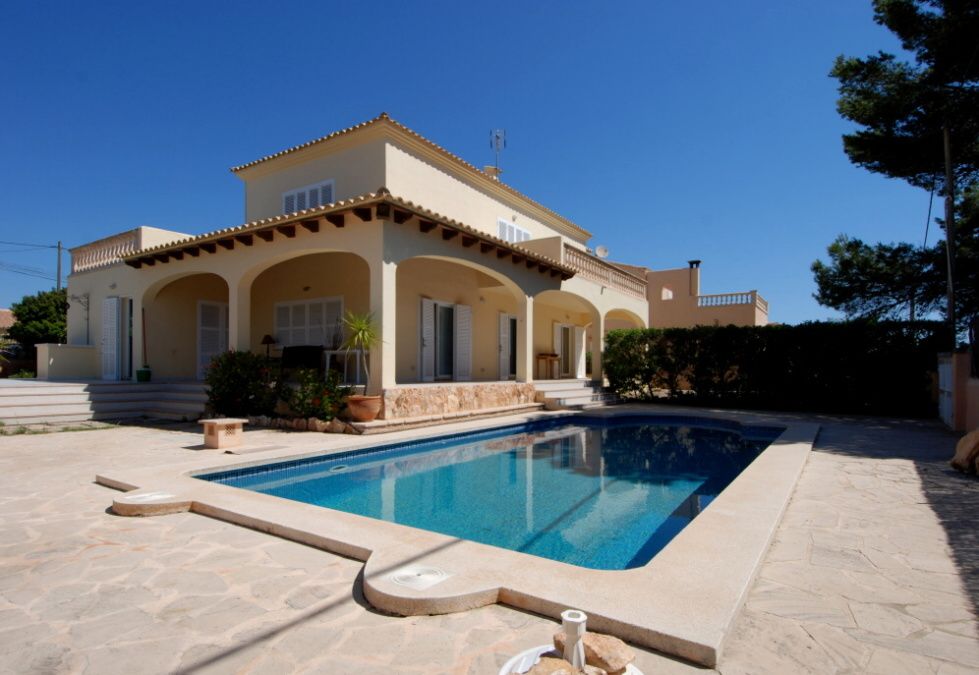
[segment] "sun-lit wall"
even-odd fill
[[[195,274],[180,278],[164,286],[153,299],[147,299],[144,306],[146,317],[146,339],[147,355],[144,360],[152,367],[154,379],[191,379],[197,377],[198,303],[202,301],[228,303],[228,289],[224,279],[214,274]],[[142,364],[133,364],[137,368]]]

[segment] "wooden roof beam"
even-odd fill
[[[200,251],[200,247],[196,246],[189,246],[182,250],[192,257],[199,257]]]
[[[343,213],[332,213],[325,216],[326,220],[337,228],[343,228],[345,224],[345,219]]]
[[[372,211],[370,207],[356,207],[352,209],[353,212],[361,221],[366,222],[370,221],[372,218]]]
[[[437,224],[434,222],[426,220],[419,220],[419,228],[422,233],[427,233],[431,231],[436,228]]]
[[[276,227],[277,231],[279,232],[288,238],[294,238],[296,234],[296,230],[295,225],[281,225]]]
[[[234,237],[236,241],[241,243],[246,246],[252,246],[254,239],[252,234],[239,234]]]
[[[443,240],[448,241],[458,236],[459,232],[458,230],[446,228],[442,228],[441,235]]]
[[[162,263],[167,263],[169,260],[169,256],[166,252],[161,254],[154,254],[154,258],[158,261]]]
[[[312,219],[308,220],[303,220],[300,225],[305,229],[311,233],[315,233],[319,232],[320,227],[318,219]]]
[[[493,244],[485,241],[480,243],[480,249],[481,253],[485,254],[492,251],[497,247]]]
[[[216,244],[213,242],[208,242],[200,244],[200,248],[210,254],[216,253]]]
[[[462,246],[467,248],[471,247],[478,242],[478,238],[470,235],[463,235],[461,239]]]
[[[234,250],[235,240],[229,237],[217,240],[217,244],[228,250]]]
[[[255,235],[266,242],[272,242],[274,238],[275,233],[275,229],[263,229],[255,231]]]
[[[410,212],[395,208],[393,212],[393,219],[396,224],[403,224],[409,220],[413,216]]]

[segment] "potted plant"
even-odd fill
[[[381,341],[371,313],[361,314],[348,312],[342,320],[347,334],[344,346],[348,353],[352,350],[358,350],[365,379],[363,387],[363,395],[350,395],[347,399],[347,404],[350,416],[355,421],[366,422],[374,420],[380,411],[383,398],[379,395],[369,395],[370,377],[367,354],[375,346]]]
[[[142,368],[136,369],[136,378],[137,382],[150,382],[152,373],[151,368],[148,364],[143,364]]]

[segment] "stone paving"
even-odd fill
[[[373,611],[357,590],[361,563],[194,514],[128,519],[105,512],[114,492],[92,482],[96,472],[133,463],[146,467],[184,461],[201,440],[195,428],[122,428],[0,438],[0,672],[23,673],[495,673],[510,654],[549,641],[555,622],[499,605],[447,616],[398,618]],[[979,539],[972,533],[979,508],[979,483],[947,468],[956,437],[932,423],[820,418],[823,431],[719,664],[720,673],[962,673],[979,671],[976,601],[979,597]],[[709,672],[639,649],[636,664],[648,674]],[[314,435],[253,430],[248,441],[267,444],[312,443]]]

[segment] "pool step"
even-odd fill
[[[203,382],[159,382],[147,383],[91,381],[59,382],[32,380],[0,380],[0,423],[6,426],[37,424],[62,424],[92,420],[121,420],[137,418],[198,419],[203,413],[207,397]]]
[[[554,380],[535,382],[536,400],[543,403],[548,410],[593,408],[618,403],[618,397],[613,393],[607,391],[600,384],[584,379]]]

